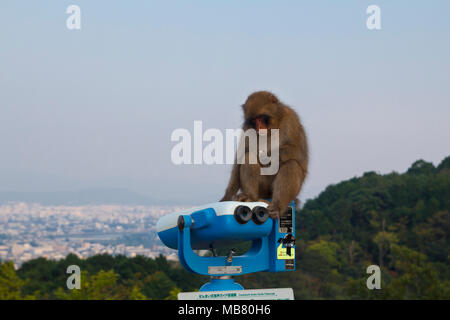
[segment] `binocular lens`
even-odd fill
[[[267,208],[259,206],[255,207],[251,210],[248,206],[240,205],[239,206],[235,208],[234,215],[235,218],[238,223],[243,224],[247,223],[251,218],[256,224],[260,225],[264,223],[269,218],[269,214]]]
[[[252,213],[252,218],[255,223],[259,225],[263,224],[269,218],[269,214],[267,208],[259,206],[257,206],[253,208]]]
[[[252,217],[252,213],[251,209],[248,206],[240,205],[239,206],[235,208],[234,215],[235,218],[238,223],[243,224],[247,223]]]

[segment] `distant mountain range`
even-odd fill
[[[112,204],[135,205],[155,205],[168,204],[160,199],[154,199],[150,197],[127,189],[117,188],[100,188],[98,189],[84,189],[72,191],[34,192],[0,191],[0,203],[13,202],[39,203],[45,205],[76,205],[99,204]]]

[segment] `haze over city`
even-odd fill
[[[74,31],[66,28],[66,8],[72,1],[2,1],[0,8],[0,35],[3,44],[0,54],[0,192],[64,192],[89,189],[138,193],[151,201],[170,205],[175,203],[196,204],[212,202],[222,197],[231,169],[230,165],[174,165],[169,158],[173,144],[169,137],[176,128],[193,129],[194,120],[202,120],[205,128],[239,128],[242,122],[241,105],[252,91],[264,89],[272,91],[299,113],[307,132],[311,149],[310,173],[301,195],[302,200],[314,197],[328,185],[370,171],[385,173],[394,171],[405,172],[413,161],[421,158],[437,165],[448,153],[450,107],[450,83],[449,3],[445,1],[422,2],[411,5],[409,1],[376,1],[381,8],[382,30],[371,31],[366,28],[366,11],[369,1],[350,1],[343,5],[330,1],[302,3],[290,1],[247,3],[236,1],[217,3],[172,1],[144,2],[77,1],[82,13],[82,29]]]

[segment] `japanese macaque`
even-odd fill
[[[271,199],[268,208],[270,217],[275,219],[279,217],[286,211],[288,204],[297,198],[307,174],[308,166],[308,146],[305,132],[298,116],[294,110],[280,102],[274,94],[266,91],[259,91],[251,94],[247,99],[243,107],[245,121],[242,128],[246,133],[248,129],[253,129],[257,132],[258,141],[264,134],[270,144],[271,129],[278,129],[279,138],[278,145],[278,156],[279,164],[278,171],[272,174],[261,174],[261,169],[268,165],[263,165],[259,156],[257,163],[249,161],[251,149],[245,146],[245,161],[238,162],[236,157],[233,167],[230,180],[225,193],[221,201],[244,201],[248,202],[263,201],[267,203],[267,199]],[[258,155],[262,154],[258,143]],[[265,150],[270,154],[270,147]]]

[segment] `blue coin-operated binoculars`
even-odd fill
[[[244,289],[240,284],[234,282],[232,276],[264,271],[274,272],[291,271],[295,270],[295,205],[293,201],[280,219],[270,219],[267,209],[267,204],[263,202],[242,202],[228,201],[214,203],[174,213],[161,217],[157,224],[157,232],[162,242],[167,246],[173,249],[178,249],[179,260],[185,269],[193,273],[212,276],[211,281],[201,287],[199,291],[219,291]],[[232,256],[236,252],[232,248],[227,256],[215,256],[214,248],[232,245],[244,241],[252,241],[251,248],[244,254],[240,256]],[[200,250],[207,249],[213,251],[213,256],[199,256],[192,250]]]

